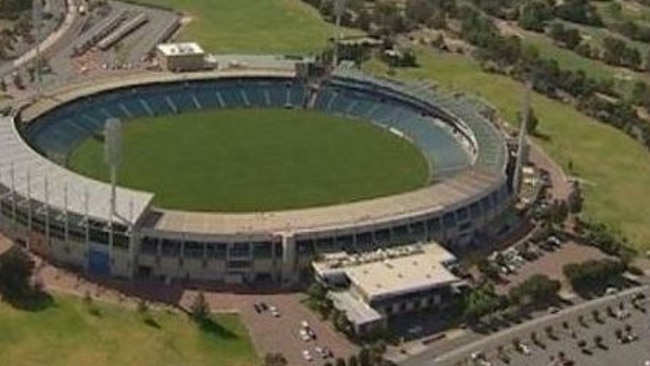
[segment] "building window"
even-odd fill
[[[176,257],[180,256],[181,248],[181,244],[179,241],[167,239],[163,239],[161,245],[161,252],[163,256],[170,257]]]
[[[271,259],[273,256],[273,250],[272,243],[270,242],[255,242],[251,245],[253,245],[253,257],[256,259]]]
[[[246,269],[250,268],[251,264],[251,262],[247,260],[233,260],[228,262],[228,268],[231,269]]]
[[[203,244],[198,242],[193,241],[189,241],[184,244],[184,251],[183,255],[184,257],[193,258],[203,258],[204,251],[203,246]]]
[[[146,237],[142,239],[142,240],[140,248],[140,252],[144,254],[148,254],[153,255],[157,254],[158,246],[158,240],[154,238]]]
[[[337,237],[336,242],[336,248],[340,250],[346,251],[350,251],[352,249],[354,241],[354,237],[351,235],[343,235],[345,236],[341,236]]]
[[[429,233],[434,233],[440,231],[440,219],[441,218],[437,217],[435,218],[434,218],[427,220],[427,226]]]
[[[452,228],[456,226],[456,221],[454,215],[454,213],[448,213],[444,215],[443,220],[443,224],[446,229],[448,228]]]
[[[230,248],[230,251],[229,256],[232,257],[249,257],[250,255],[250,244],[246,242],[242,243],[233,243]]]
[[[468,212],[467,208],[462,208],[456,211],[456,217],[459,222],[461,222],[467,219],[468,219]]]

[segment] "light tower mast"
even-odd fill
[[[41,55],[40,45],[41,39],[41,33],[43,0],[33,0],[32,23],[33,28],[35,33],[35,41],[36,45],[35,50],[35,72],[37,92],[37,96],[40,98],[42,91],[41,68],[42,64]]]
[[[527,133],[531,115],[531,102],[532,82],[532,78],[528,78],[524,81],[525,85],[524,98],[520,129],[517,143],[515,175],[513,182],[515,192],[519,192],[521,187],[522,171],[523,165],[527,162],[528,150]]]
[[[114,231],[113,224],[117,214],[116,210],[117,180],[117,169],[121,162],[121,147],[122,143],[121,132],[121,121],[115,118],[111,118],[106,121],[105,130],[105,149],[104,153],[105,163],[109,166],[110,172],[111,189],[110,204],[110,218],[109,241],[109,249],[112,254]]]
[[[106,120],[105,131],[105,163],[110,167],[111,193],[110,214],[112,220],[116,214],[116,196],[117,174],[117,169],[121,161],[121,147],[122,143],[121,138],[121,120],[114,118]]]
[[[339,59],[339,47],[343,34],[341,27],[341,19],[345,12],[347,3],[347,0],[333,0],[334,4],[335,28],[336,35],[335,35],[334,39],[335,45],[334,47],[333,64],[335,68],[338,65]]]

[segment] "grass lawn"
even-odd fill
[[[625,68],[608,65],[602,61],[598,61],[583,57],[572,51],[558,46],[546,35],[528,31],[521,30],[521,33],[524,37],[524,42],[535,46],[539,50],[541,57],[549,59],[555,59],[562,69],[575,70],[583,70],[588,77],[599,79],[613,79],[615,83],[615,89],[624,95],[630,92],[634,81],[639,80],[650,81],[648,76],[640,72],[636,72]],[[605,37],[607,31],[589,27],[579,26],[565,22],[565,24],[578,28],[586,35],[590,35],[592,39],[591,43],[599,47],[603,46],[601,40]],[[644,56],[643,48],[638,47]]]
[[[104,366],[251,366],[259,364],[245,328],[236,315],[218,315],[214,318],[217,326],[213,332],[202,331],[184,314],[150,310],[158,327],[147,325],[138,313],[115,306],[94,303],[99,310],[99,316],[92,315],[79,299],[67,297],[55,297],[54,305],[43,310],[31,312],[16,309],[0,301],[0,364],[4,366],[62,366],[81,365]]]
[[[428,164],[421,152],[411,143],[369,123],[302,110],[270,109],[215,110],[163,117],[145,118],[129,122],[124,129],[124,162],[119,171],[119,181],[123,185],[156,193],[156,205],[167,208],[209,211],[248,211],[285,209],[330,204],[388,195],[419,188],[427,183],[429,174]],[[89,138],[70,156],[70,165],[74,170],[99,179],[107,180],[107,170],[102,162],[104,149],[99,141]]]
[[[597,8],[600,15],[606,22],[630,20],[648,24],[650,21],[650,8],[643,5],[635,1],[630,1],[616,0],[609,2],[593,2],[593,5]],[[620,4],[620,11],[614,11],[614,3]]]
[[[329,38],[335,35],[334,26],[321,20],[317,10],[305,4],[300,0],[137,0],[141,3],[161,5],[187,13],[193,20],[182,32],[179,39],[197,41],[209,51],[223,53],[293,53],[320,52],[327,44]],[[351,30],[347,33],[360,33]]]
[[[548,141],[538,141],[560,165],[566,167],[569,160],[573,161],[574,169],[572,174],[586,180],[586,215],[604,221],[621,230],[640,248],[650,249],[650,207],[647,200],[650,195],[650,155],[640,144],[619,131],[585,116],[569,106],[536,94],[533,98],[533,107],[540,120],[539,131],[549,136]],[[420,49],[417,54],[421,67],[417,68],[398,70],[398,77],[410,79],[431,79],[445,89],[466,91],[480,96],[491,103],[510,121],[516,121],[515,115],[522,102],[523,89],[521,85],[506,77],[482,72],[476,62],[463,56],[441,53],[435,51]],[[372,72],[385,74],[386,68],[374,60],[366,66]]]

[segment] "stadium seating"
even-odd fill
[[[115,117],[126,121],[140,117],[183,113],[216,108],[283,108],[290,107],[301,108],[306,105],[307,91],[305,84],[298,80],[276,79],[222,79],[210,81],[186,82],[180,85],[152,85],[113,91],[65,105],[34,121],[28,128],[27,135],[34,146],[48,156],[66,156],[81,142],[89,137],[101,135],[106,118]],[[436,177],[450,176],[466,168],[470,163],[469,155],[458,141],[452,127],[432,117],[424,116],[417,105],[410,105],[394,88],[378,91],[376,87],[368,87],[360,80],[336,80],[324,83],[318,91],[313,108],[318,111],[344,116],[369,119],[378,125],[402,134],[417,145],[434,168]],[[497,141],[490,145],[488,127],[473,114],[466,112],[471,109],[460,99],[447,99],[443,101],[456,116],[464,120],[482,142],[482,154],[480,163],[488,166],[499,163],[500,146]]]

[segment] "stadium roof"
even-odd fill
[[[230,234],[274,232],[279,233],[318,231],[334,228],[357,227],[360,223],[381,224],[384,220],[394,222],[402,214],[406,220],[420,213],[424,215],[444,209],[459,207],[470,200],[490,192],[489,188],[497,188],[501,178],[491,173],[474,169],[459,174],[455,177],[421,189],[397,195],[336,205],[284,211],[247,213],[210,213],[175,211],[163,211],[151,225],[157,230],[180,233],[189,232],[200,234]]]
[[[487,146],[479,147],[479,158],[486,156],[487,160],[451,178],[427,187],[398,195],[331,206],[272,212],[232,213],[209,213],[174,211],[150,212],[145,221],[146,228],[176,233],[192,232],[196,234],[217,235],[317,232],[326,230],[352,228],[362,224],[375,224],[380,225],[384,222],[394,222],[402,217],[407,222],[417,215],[425,215],[444,210],[452,210],[460,207],[471,200],[477,200],[498,188],[505,177],[503,170],[506,148],[500,143],[496,129],[474,112],[471,116],[479,129],[482,124],[492,149]],[[49,161],[32,150],[13,129],[7,118],[3,122],[0,149],[0,181],[7,184],[13,162],[17,192],[26,193],[25,175],[31,170],[32,182],[30,192],[33,198],[44,201],[44,176],[48,177],[50,188],[50,204],[63,209],[63,186],[68,185],[68,210],[83,214],[85,210],[85,191],[89,192],[89,215],[103,220],[108,217],[108,185],[90,179],[69,171]],[[291,77],[295,75],[295,65],[285,61],[293,59],[284,56],[274,67],[263,69],[241,66],[223,70],[181,74],[153,72],[99,79],[71,85],[51,92],[48,96],[28,105],[21,113],[22,120],[28,121],[66,102],[106,90],[145,84],[224,77],[270,76]],[[133,222],[138,219],[152,199],[152,194],[123,189],[119,189],[118,212],[130,214],[133,201]],[[483,137],[477,136],[480,144]],[[411,93],[418,92],[411,87]]]
[[[9,189],[14,188],[16,193],[25,198],[44,203],[58,210],[77,214],[84,217],[87,213],[89,217],[106,222],[110,221],[110,204],[111,190],[110,185],[93,180],[70,171],[52,162],[39,154],[23,141],[11,117],[1,117],[0,122],[0,184]],[[118,188],[117,193],[117,213],[121,219],[116,221],[130,224],[134,224],[148,208],[153,198],[153,194]]]

